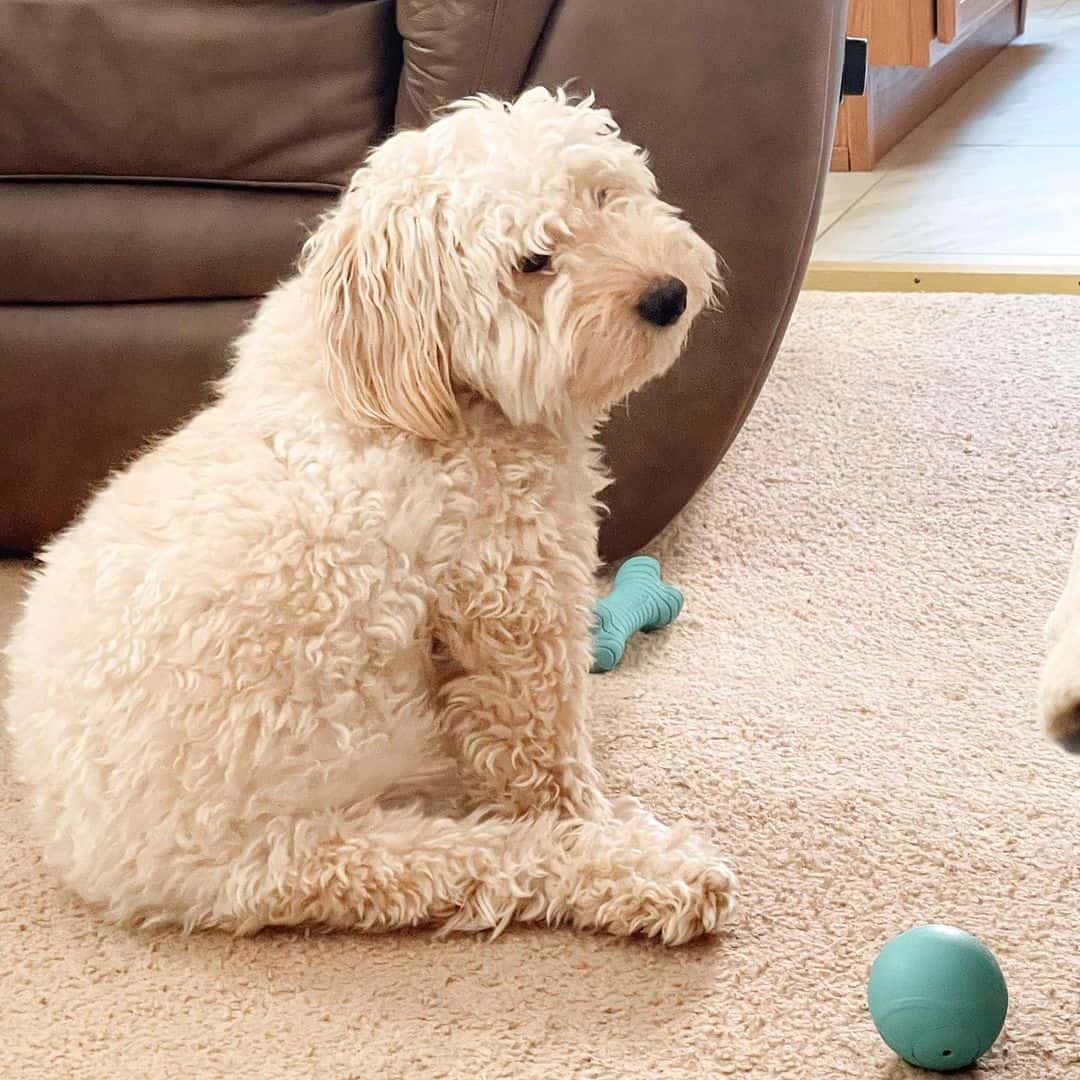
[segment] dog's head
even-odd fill
[[[300,266],[317,304],[331,391],[346,414],[361,421],[387,423],[426,438],[443,438],[453,431],[461,395],[477,394],[495,402],[513,423],[595,422],[619,400],[669,367],[681,351],[692,319],[710,301],[718,278],[715,255],[673,208],[660,201],[643,152],[621,138],[609,112],[536,87],[509,104],[481,96],[456,104],[424,130],[400,132],[374,151],[305,247]]]

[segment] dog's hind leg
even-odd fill
[[[515,819],[474,816],[458,819],[427,816],[420,807],[371,808],[276,819],[262,827],[230,869],[213,911],[200,925],[219,925],[244,935],[268,926],[311,924],[332,928],[377,931],[435,925],[463,931],[500,930],[516,919],[544,919],[548,910],[541,883],[551,872],[549,849],[569,833],[570,825],[557,823],[552,815]]]
[[[199,923],[220,925],[239,933],[252,933],[266,926],[306,924],[377,931],[434,924],[446,931],[500,931],[513,921],[563,923],[620,934],[646,934],[676,944],[718,927],[731,907],[732,878],[709,848],[642,815],[597,822],[543,813],[514,819],[476,816],[458,820],[428,817],[416,808],[280,819],[264,831],[230,869],[212,914]]]

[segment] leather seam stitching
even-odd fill
[[[499,18],[501,11],[501,0],[493,0],[487,38],[487,47],[482,62],[477,84],[473,90],[480,90],[485,86],[489,77],[492,58],[496,54],[497,46],[501,43],[502,29],[502,23]]]

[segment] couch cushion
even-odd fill
[[[392,124],[400,62],[400,41],[394,27],[394,0],[350,4],[272,0],[4,0],[0,5],[0,175],[135,176],[342,184],[367,150]]]
[[[229,346],[256,306],[253,300],[127,304],[10,306],[0,312],[0,429],[3,433],[0,475],[0,550],[33,550],[52,533],[69,522],[93,489],[155,434],[169,429],[209,397],[210,381],[224,375]]]
[[[75,303],[176,299],[252,297],[266,291],[289,272],[307,230],[331,199],[330,193],[194,184],[57,181],[0,181],[0,249],[7,255],[0,263],[0,303]]]

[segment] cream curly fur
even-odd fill
[[[732,877],[707,844],[601,792],[589,748],[587,692],[598,492],[605,482],[592,432],[612,404],[671,365],[716,282],[716,258],[674,210],[658,200],[643,154],[620,138],[608,112],[535,88],[510,105],[481,97],[456,105],[426,130],[398,134],[374,151],[305,247],[298,274],[269,294],[241,339],[215,402],[110,480],[73,527],[47,547],[10,646],[9,725],[49,865],[111,920],[252,931],[273,923],[378,929],[425,924],[473,930],[532,919],[684,941],[718,926],[732,907]],[[661,329],[635,311],[643,293],[671,274],[688,285],[687,314]],[[523,259],[549,254],[547,268],[525,274]]]
[[[1039,695],[1040,712],[1049,735],[1074,752],[1080,752],[1080,533],[1074,543],[1072,563],[1064,589],[1054,608],[1047,626],[1049,650],[1042,674]]]

